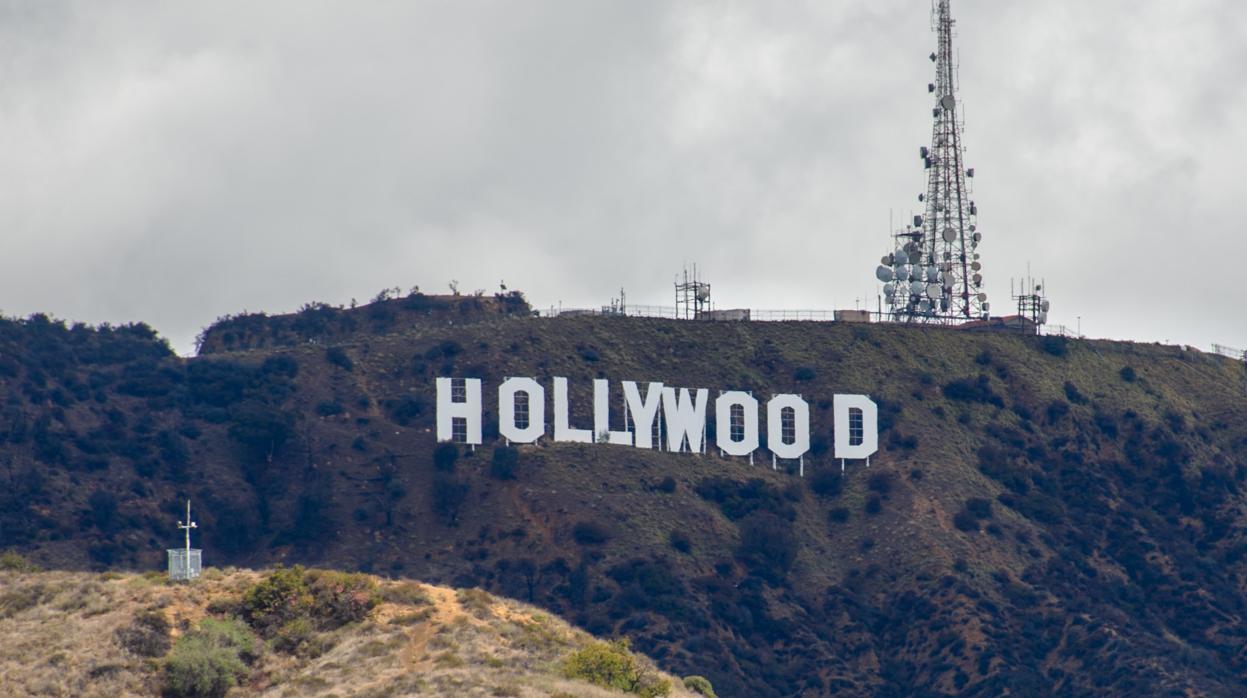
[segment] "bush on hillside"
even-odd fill
[[[683,682],[685,688],[693,692],[706,698],[718,698],[710,681],[702,676],[694,675],[684,677]]]
[[[163,613],[155,608],[138,613],[131,624],[117,630],[116,635],[119,645],[138,656],[151,658],[164,656],[171,648],[170,633],[170,624]]]
[[[437,473],[434,478],[432,490],[433,508],[443,518],[446,526],[456,526],[462,506],[466,500],[469,489],[468,484],[447,473]]]
[[[1123,381],[1132,383],[1136,380],[1137,376],[1135,369],[1130,366],[1124,366],[1119,373],[1120,376]]]
[[[574,525],[572,532],[573,537],[576,542],[581,545],[600,545],[608,541],[610,537],[609,530],[604,526],[592,521],[581,521]]]
[[[843,476],[841,472],[830,467],[816,468],[808,481],[810,489],[817,495],[821,497],[834,497],[840,494],[843,488]]]
[[[1061,357],[1066,356],[1068,341],[1064,336],[1052,335],[1041,337],[1039,344],[1041,350],[1053,356]]]
[[[493,451],[490,468],[490,475],[496,479],[505,481],[515,479],[515,472],[518,465],[519,451],[513,447],[497,447]]]
[[[292,636],[303,637],[308,633],[298,630],[305,625],[309,629],[331,629],[362,620],[380,601],[376,581],[367,575],[324,570],[309,570],[296,566],[276,569],[244,593],[241,610],[243,618],[258,631],[269,637],[282,636],[291,647],[299,642],[289,642]]]
[[[670,695],[670,682],[657,676],[655,671],[640,661],[631,653],[629,643],[626,639],[612,642],[592,642],[569,656],[563,662],[563,676],[573,680],[581,680],[604,688],[613,689],[645,698],[655,698]]]
[[[453,443],[441,443],[434,449],[433,456],[433,461],[435,469],[440,472],[448,472],[453,471],[455,463],[459,456],[459,447]]]
[[[758,576],[776,582],[786,576],[795,562],[799,548],[797,537],[790,522],[768,511],[755,511],[740,521],[740,539],[735,556]]]
[[[966,378],[950,382],[944,386],[942,391],[945,397],[950,400],[964,402],[990,404],[1003,409],[1004,404],[1003,399],[992,391],[989,378],[985,375],[979,375],[976,379]]]
[[[164,666],[166,694],[179,698],[215,698],[223,696],[247,674],[249,664],[256,658],[257,646],[255,638],[243,624],[237,621],[205,618],[197,628],[181,637],[174,647]]]
[[[326,350],[326,359],[329,363],[346,371],[353,371],[353,362],[342,347],[331,347]]]

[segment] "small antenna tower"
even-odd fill
[[[1018,315],[1032,322],[1035,334],[1039,334],[1042,326],[1047,324],[1050,307],[1050,302],[1045,296],[1046,281],[1041,280],[1037,282],[1029,276],[1014,288],[1014,282],[1011,278],[1011,294],[1017,304]]]
[[[954,23],[949,0],[935,0],[932,5],[932,26],[938,37],[937,50],[928,56],[936,65],[936,80],[926,86],[935,101],[932,111],[934,121],[931,145],[918,150],[927,174],[927,190],[917,198],[924,204],[925,215],[915,215],[911,224],[893,234],[894,252],[884,256],[875,276],[884,284],[884,299],[894,321],[945,324],[956,324],[986,317],[991,309],[982,287],[982,266],[977,248],[983,237],[977,227],[977,210],[969,184],[976,172],[964,167],[963,118],[958,115],[958,67],[953,58]]]
[[[185,548],[168,549],[168,570],[170,578],[177,581],[189,581],[199,577],[202,569],[202,549],[191,549],[191,540],[190,533],[192,529],[197,529],[197,523],[191,520],[191,502],[187,499],[186,514],[186,520],[178,522],[178,528],[185,530]]]
[[[676,315],[677,319],[697,319],[706,311],[711,308],[711,287],[709,283],[701,281],[698,272],[697,266],[693,264],[691,279],[688,266],[684,267],[682,283],[678,276],[675,285]]]

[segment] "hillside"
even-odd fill
[[[1247,474],[1247,396],[1243,364],[1177,347],[824,323],[709,323],[620,318],[539,318],[497,312],[462,322],[414,316],[378,331],[179,360],[144,327],[70,328],[43,318],[0,323],[0,378],[6,395],[1,414],[0,548],[15,547],[47,567],[66,569],[158,569],[187,496],[197,502],[207,565],[310,564],[485,589],[548,608],[598,636],[626,636],[667,672],[705,675],[726,696],[1021,694],[1242,695],[1247,681],[1242,625],[1247,600],[1243,487]],[[434,377],[481,377],[488,415],[495,415],[496,387],[507,376],[569,377],[576,422],[589,420],[591,379],[654,380],[677,386],[801,393],[810,400],[815,439],[804,477],[760,461],[550,442],[512,449],[497,440],[496,424],[487,423],[485,448],[437,450],[434,440]],[[843,478],[830,456],[830,397],[836,393],[865,393],[881,404],[882,449],[869,469],[852,462]]]
[[[538,609],[482,592],[313,571],[302,574],[326,575],[368,591],[374,598],[352,610],[361,618],[325,627],[296,619],[266,634],[258,620],[244,621],[248,592],[275,578],[246,570],[212,570],[193,584],[171,583],[156,574],[24,573],[0,571],[0,683],[6,695],[115,696],[196,695],[184,692],[185,677],[202,678],[204,666],[228,666],[195,644],[205,636],[240,638],[234,696],[549,696],[603,698],[628,694],[564,676],[569,658],[592,656],[605,645]],[[645,687],[666,683],[670,697],[692,697],[681,680],[657,672],[647,660],[633,657]]]

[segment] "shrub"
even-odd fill
[[[799,547],[797,537],[790,522],[767,511],[755,511],[740,521],[740,541],[735,555],[743,562],[758,576],[775,581],[783,578],[791,568],[796,559]]]
[[[421,396],[413,395],[405,395],[398,399],[388,400],[384,403],[392,420],[402,426],[407,426],[416,418],[424,413],[428,407],[427,400]]]
[[[1066,355],[1067,351],[1067,340],[1064,336],[1050,335],[1040,338],[1039,346],[1042,351],[1056,357],[1062,357]]]
[[[656,698],[670,694],[670,682],[657,676],[656,672],[641,662],[631,653],[629,643],[626,639],[612,642],[592,642],[569,656],[563,662],[563,674],[566,678],[584,681],[602,687],[621,691],[646,698]]]
[[[515,479],[515,471],[518,464],[519,451],[513,447],[499,447],[494,449],[492,456],[490,470],[490,475],[496,479],[501,480],[510,480]]]
[[[972,531],[976,533],[979,529],[978,519],[972,514],[965,510],[957,512],[953,519],[953,523],[958,530],[969,532]]]
[[[317,414],[324,417],[334,416],[344,413],[344,408],[338,401],[323,401],[317,404],[316,410]]]
[[[837,470],[829,467],[816,469],[809,480],[810,489],[817,495],[821,497],[834,497],[841,493],[843,486],[843,474]]]
[[[806,366],[802,366],[797,368],[794,372],[794,380],[798,382],[806,382],[814,380],[816,377],[816,373],[814,369]]]
[[[313,603],[312,614],[323,627],[334,628],[363,620],[380,601],[380,596],[375,579],[365,574],[323,570],[314,570],[307,573]]]
[[[682,553],[688,554],[691,550],[691,540],[687,533],[679,529],[673,529],[669,535],[669,543],[672,548]]]
[[[882,502],[879,496],[873,494],[867,501],[864,509],[867,514],[874,515],[881,513],[882,509]]]
[[[847,522],[850,517],[849,509],[842,507],[830,509],[828,516],[829,522],[833,524],[841,524]]]
[[[709,698],[718,698],[710,681],[702,676],[694,675],[684,677],[683,681],[685,688],[696,694]]]
[[[300,565],[290,568],[278,568],[245,592],[242,604],[242,616],[248,623],[262,633],[268,633],[293,619],[310,615],[314,600],[304,570]]]
[[[15,551],[9,550],[0,555],[0,571],[10,571],[15,572],[28,573],[40,571],[39,567],[20,554]]]
[[[666,493],[667,494],[674,493],[677,487],[677,483],[673,477],[668,476],[659,482],[655,489],[660,492]]]
[[[986,375],[980,375],[975,379],[965,378],[948,383],[943,387],[942,392],[947,399],[954,401],[989,404],[1002,408],[1004,404],[1003,399],[995,394]]]
[[[983,498],[971,498],[965,502],[965,510],[978,519],[990,519],[993,515],[991,501]]]
[[[607,528],[595,522],[589,521],[581,521],[574,525],[572,532],[573,537],[576,542],[581,545],[599,545],[608,541],[610,537],[609,532]]]
[[[1124,366],[1120,371],[1120,376],[1123,381],[1132,383],[1136,380],[1137,376],[1135,369],[1130,366]]]
[[[237,621],[205,618],[197,628],[180,638],[164,665],[166,689],[170,696],[192,698],[213,698],[225,695],[248,671],[247,665],[255,659],[256,641],[247,628]]]
[[[991,365],[993,358],[989,349],[983,349],[975,358],[976,363],[980,365]]]
[[[458,446],[452,443],[441,443],[435,449],[433,453],[433,458],[435,469],[441,472],[452,472],[459,455],[459,450]]]
[[[331,347],[326,350],[326,360],[333,365],[338,367],[346,371],[353,371],[353,362],[344,350],[340,347]]]
[[[461,509],[466,499],[469,488],[468,484],[459,480],[448,473],[438,473],[434,478],[432,490],[433,507],[436,512],[443,517],[447,526],[455,526]]]
[[[1085,404],[1087,400],[1074,384],[1072,382],[1066,381],[1063,386],[1064,392],[1069,402],[1076,404]]]
[[[887,495],[892,489],[895,479],[893,473],[886,471],[881,471],[871,475],[868,481],[868,485],[869,489],[882,495]]]
[[[169,632],[170,626],[164,614],[157,610],[147,610],[137,614],[131,624],[116,631],[117,640],[121,646],[138,656],[151,658],[163,656],[169,651],[171,644]]]

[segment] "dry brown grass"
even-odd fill
[[[476,590],[457,590],[405,581],[379,581],[383,601],[365,621],[323,634],[328,650],[316,657],[299,657],[266,650],[243,685],[231,691],[230,696],[423,696],[606,697],[621,694],[561,678],[558,668],[562,659],[594,638],[537,609]],[[145,656],[164,646],[149,635],[153,613],[165,618],[171,642],[206,617],[234,607],[243,590],[260,579],[260,573],[243,570],[214,570],[193,584],[170,584],[157,575],[0,571],[0,693],[6,696],[159,696],[162,680],[160,657]],[[672,696],[689,696],[674,678]],[[146,630],[146,643],[135,640]]]

